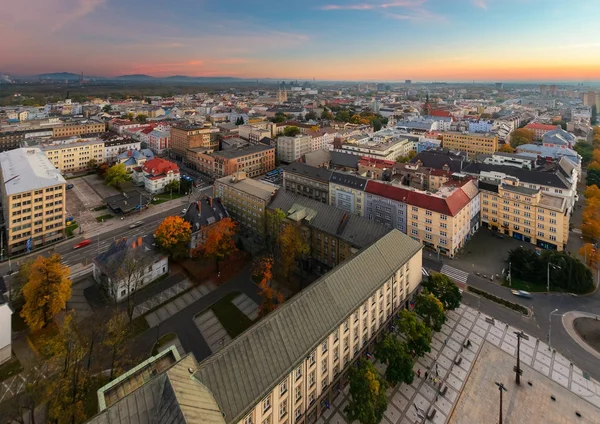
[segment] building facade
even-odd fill
[[[141,150],[141,142],[128,138],[120,139],[105,141],[104,146],[105,148],[104,153],[104,157],[107,162],[111,163],[115,161],[118,155],[126,151],[133,150]]]
[[[186,212],[182,218],[189,223],[191,227],[191,236],[189,246],[190,254],[197,248],[202,246],[205,243],[209,229],[225,218],[230,216],[219,198],[205,197],[195,202],[191,202]]]
[[[66,206],[65,197],[66,181],[41,150],[36,148],[21,149],[0,153],[0,167],[2,188],[2,200],[4,219],[6,226],[6,239],[8,255],[20,253],[63,239],[65,235]]]
[[[295,161],[312,150],[312,138],[307,135],[298,135],[294,137],[282,136],[277,137],[277,156],[280,161],[286,163],[290,163]]]
[[[98,134],[102,133],[106,131],[106,125],[103,123],[91,122],[86,123],[68,123],[58,126],[52,128],[54,138],[62,137],[75,136],[79,136],[89,134]]]
[[[180,182],[180,174],[179,167],[175,163],[159,158],[153,158],[143,163],[143,165],[133,169],[133,179],[137,184],[142,185],[143,183],[145,190],[152,194],[162,193],[165,191],[165,187],[172,181]]]
[[[90,165],[93,160],[96,164],[102,164],[105,160],[104,154],[105,150],[104,140],[93,140],[91,141],[85,141],[44,146],[41,149],[53,165],[63,173],[81,172],[91,169]]]
[[[476,134],[447,132],[442,134],[442,144],[443,148],[465,152],[471,155],[482,154],[492,154],[498,150],[498,139],[497,135],[483,134]]]
[[[218,130],[197,125],[176,125],[171,127],[170,140],[171,145],[170,150],[175,157],[181,160],[186,159],[188,149],[203,148],[218,149],[218,138],[217,136]]]
[[[284,190],[302,196],[324,203],[329,203],[329,181],[333,172],[323,168],[318,168],[301,163],[296,162],[284,167],[283,178],[283,186]]]
[[[214,162],[214,169],[213,173],[216,178],[224,177],[240,171],[244,171],[247,177],[255,177],[267,173],[275,168],[275,148],[260,144],[255,145],[251,145],[219,151],[213,152]]]
[[[329,182],[329,204],[347,212],[360,216],[364,216],[364,191],[367,184],[367,179],[348,174],[336,172],[332,172]]]

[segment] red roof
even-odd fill
[[[437,109],[432,109],[430,113],[431,116],[444,117],[452,117],[451,113],[445,110]]]
[[[171,171],[179,173],[179,168],[175,163],[159,158],[154,158],[144,163],[143,170],[148,173],[156,176],[157,175],[166,174]]]
[[[389,168],[394,166],[396,162],[392,161],[374,158],[371,158],[364,156],[359,160],[358,165],[361,166],[365,166],[381,168]]]
[[[552,125],[537,123],[531,123],[525,126],[526,129],[530,129],[537,130],[535,129],[550,131],[556,129],[557,127],[556,125]]]
[[[429,195],[425,193],[418,192],[370,180],[366,187],[366,192],[394,200],[405,203],[411,206],[415,206],[433,211],[441,214],[454,216],[471,201],[463,190],[456,190],[449,196],[445,198]]]

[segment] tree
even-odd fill
[[[293,266],[301,257],[309,252],[309,246],[298,228],[291,224],[289,224],[284,226],[279,235],[279,244],[281,261],[284,274],[286,278],[289,278]]]
[[[582,161],[585,165],[591,161],[593,152],[593,148],[592,144],[590,144],[584,141],[578,141],[574,146],[574,150],[582,157]]]
[[[592,243],[586,243],[579,249],[579,254],[585,258],[585,262],[588,267],[593,268],[597,266],[600,261],[600,249],[596,249]]]
[[[567,129],[567,124],[565,120],[556,120],[552,121],[552,124],[558,126],[560,125],[562,129],[566,131]]]
[[[135,118],[136,121],[140,123],[145,123],[147,120],[147,116],[143,114],[138,114]]]
[[[272,253],[274,252],[275,242],[279,240],[279,236],[282,226],[283,221],[286,217],[286,213],[282,210],[280,208],[276,208],[274,211],[268,210],[266,215],[267,221],[267,243]]]
[[[345,122],[349,122],[351,117],[350,112],[347,110],[341,110],[336,113],[335,118],[338,121]]]
[[[107,105],[103,106],[102,111],[105,113],[110,113],[112,109],[112,106],[109,104],[105,104]]]
[[[180,180],[179,180],[176,179],[171,181],[165,185],[164,190],[165,193],[168,192],[172,193],[173,191],[178,192],[180,188]]]
[[[443,274],[435,272],[431,272],[427,280],[421,284],[426,289],[442,302],[444,310],[453,310],[458,308],[462,299],[462,296],[458,287],[449,277]]]
[[[23,294],[25,302],[21,314],[31,331],[37,331],[49,324],[54,316],[66,307],[66,302],[71,296],[71,281],[69,278],[69,268],[61,263],[61,257],[58,253],[48,257],[38,256],[31,266],[29,278],[23,289]]]
[[[362,360],[355,366],[351,367],[348,374],[350,398],[349,402],[344,411],[351,422],[357,420],[362,424],[379,424],[387,407],[387,403],[386,394],[387,384],[379,375],[373,364],[369,361]]]
[[[178,216],[167,216],[158,227],[154,234],[156,242],[160,247],[171,254],[175,258],[189,256],[188,244],[191,238],[191,224]]]
[[[145,100],[144,100],[146,104],[152,104],[152,99],[150,98],[145,98]]]
[[[360,124],[362,119],[360,115],[358,114],[354,114],[354,115],[350,117],[349,122],[353,124]]]
[[[130,120],[128,121],[133,121],[135,116],[134,115],[132,112],[130,112],[126,115],[126,119]]]
[[[270,120],[275,123],[280,123],[285,122],[286,118],[284,113],[282,112],[276,112],[275,116]]]
[[[376,347],[375,354],[376,358],[387,365],[385,376],[388,381],[393,387],[399,383],[404,383],[411,384],[414,378],[414,374],[413,370],[414,360],[410,353],[406,343],[400,341],[396,335],[388,333]]]
[[[395,321],[398,331],[405,335],[409,349],[417,356],[422,356],[426,353],[431,351],[430,346],[432,338],[432,330],[424,322],[420,320],[415,312],[403,309],[399,312],[398,317]]]
[[[223,218],[208,229],[204,245],[196,247],[195,257],[199,252],[215,260],[217,272],[221,272],[219,267],[220,261],[228,257],[237,250],[233,238],[236,232],[236,223],[230,218]]]
[[[124,356],[124,349],[132,336],[132,326],[128,324],[128,316],[123,313],[116,313],[110,318],[106,324],[106,336],[102,344],[109,349],[110,357],[110,379],[112,380],[119,368],[118,365],[118,360]]]
[[[440,331],[446,319],[444,313],[443,304],[432,294],[424,290],[424,292],[418,296],[415,301],[415,312],[422,317],[426,324],[435,331]]]
[[[507,153],[514,153],[515,151],[515,149],[508,144],[502,144],[499,149],[498,151],[500,152]]]
[[[586,200],[589,199],[600,199],[600,190],[596,184],[588,186],[584,192],[584,196]]]
[[[266,315],[276,309],[284,300],[284,296],[280,291],[273,288],[272,283],[273,274],[272,276],[273,259],[270,257],[263,257],[258,263],[253,275],[259,279],[257,284],[259,289],[258,292],[262,299],[261,305],[259,308],[259,314],[261,317]]]
[[[317,118],[317,115],[314,110],[310,110],[310,111],[306,113],[305,118],[305,120],[309,121],[318,119]]]
[[[378,131],[382,129],[382,124],[380,120],[378,119],[373,119],[371,122],[371,124],[373,128],[374,131]]]
[[[532,130],[524,128],[518,128],[513,131],[510,135],[510,145],[514,148],[524,144],[529,144],[533,142],[536,133]]]
[[[596,104],[594,104],[593,106],[592,104],[591,119],[591,123],[592,125],[596,125],[598,122],[598,113]]]
[[[102,178],[104,179],[107,173],[109,168],[108,164],[104,163],[101,163],[96,170],[97,174]]]
[[[286,126],[284,130],[284,135],[290,137],[294,137],[299,134],[300,134],[300,130],[298,127],[294,126]]]
[[[398,163],[407,163],[411,161],[417,154],[415,150],[410,150],[407,155],[403,156],[400,156],[396,157],[395,161]]]
[[[600,199],[592,197],[586,199],[586,205],[582,212],[582,223],[581,228],[583,236],[594,241],[600,238]]]
[[[107,186],[113,186],[119,190],[121,184],[129,179],[129,178],[125,164],[120,163],[114,165],[107,170],[105,177],[105,182]]]
[[[99,165],[97,160],[92,158],[92,159],[89,160],[87,164],[89,169],[96,170]]]

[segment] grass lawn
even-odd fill
[[[163,347],[171,342],[177,338],[175,337],[177,337],[175,333],[168,333],[164,335],[155,343],[155,344],[152,351],[152,355],[155,355],[162,350]]]
[[[153,199],[156,199],[156,201],[153,200],[152,204],[160,204],[171,200],[172,199],[177,199],[185,196],[185,194],[183,193],[179,193],[173,192],[172,197],[171,197],[170,193],[162,193],[154,195],[153,194]]]
[[[510,287],[511,289],[528,291],[529,292],[546,292],[547,288],[546,284],[533,283],[522,280],[513,277],[510,286],[506,279],[502,284],[507,287]],[[554,292],[567,292],[563,288],[555,287],[554,288],[551,283],[550,289]]]
[[[107,206],[105,205],[101,205],[103,206],[99,206],[92,209],[93,211],[97,211],[106,210],[107,208]]]
[[[95,218],[97,222],[102,222],[106,220],[114,218],[115,216],[111,214],[106,214]]]
[[[7,362],[3,363],[0,367],[0,382],[6,380],[6,379],[19,373],[24,369],[17,358],[12,358]]]
[[[140,316],[132,320],[132,338],[133,338],[143,333],[149,329],[150,328],[144,316]]]
[[[67,226],[65,230],[66,232],[67,237],[72,237],[75,230],[78,228],[78,224],[76,222],[72,221],[71,220],[71,224]]]
[[[230,336],[234,338],[240,334],[252,325],[253,321],[251,320],[238,309],[231,301],[241,293],[239,292],[235,292],[226,296],[210,307],[221,323]]]

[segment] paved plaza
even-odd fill
[[[456,421],[453,411],[457,404],[461,405],[463,390],[467,390],[466,400],[470,392],[473,399],[463,401],[472,408],[491,409],[484,403],[477,400],[480,395],[473,384],[488,385],[484,377],[478,377],[482,369],[493,368],[510,391],[514,386],[514,373],[512,369],[516,362],[517,339],[514,334],[518,329],[481,314],[475,309],[462,305],[459,309],[447,313],[448,318],[441,331],[433,335],[431,352],[418,359],[414,367],[415,372],[421,369],[421,378],[416,377],[411,385],[404,384],[388,389],[388,409],[384,415],[383,424],[415,423],[428,422],[439,424],[450,422],[470,423],[477,422],[496,422],[498,410],[497,405],[481,420]],[[600,411],[593,405],[600,405],[600,384],[559,353],[549,349],[547,344],[533,337],[521,340],[521,361],[524,371],[522,385],[527,385],[530,380],[535,388],[529,392],[542,406],[550,397],[542,389],[556,393],[563,403],[568,399],[579,399],[572,408],[581,409],[580,413],[588,415],[589,422],[600,422]],[[330,408],[318,420],[319,424],[332,423],[336,424],[347,423],[343,410],[348,403],[348,386],[333,401]],[[575,410],[564,411],[572,421],[544,421],[534,420],[529,422],[575,422]],[[497,401],[498,391],[493,379],[490,383],[493,394],[489,401]],[[487,359],[490,351],[497,352],[490,357],[502,362],[502,367]],[[376,367],[382,375],[385,370],[385,365],[376,362]],[[520,409],[534,408],[528,404]],[[527,422],[515,418],[512,422]],[[425,421],[416,414],[428,417]],[[426,370],[430,378],[423,378]],[[515,417],[521,417],[520,412],[515,412]],[[545,385],[544,379],[550,383]]]

